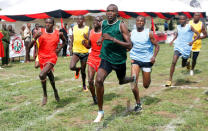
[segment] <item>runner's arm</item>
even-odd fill
[[[85,40],[82,41],[82,44],[88,49],[92,48],[91,47],[91,43],[89,38],[90,34],[90,30],[92,29],[89,28],[87,36],[86,34],[83,34],[83,35],[85,39]]]
[[[71,40],[70,47],[69,45],[69,49],[70,55],[73,47],[73,43],[74,39],[73,38],[73,34],[69,36]]]
[[[32,40],[29,44],[29,48],[33,48],[32,47],[36,42],[36,41],[42,34],[42,32],[41,31],[37,32],[38,33],[34,36],[34,40],[33,38]]]
[[[205,39],[207,36],[207,32],[205,28],[205,26],[206,25],[202,24],[202,32],[203,36],[200,36],[199,39]]]
[[[129,51],[132,47],[132,44],[130,40],[130,35],[128,30],[126,26],[122,21],[120,25],[122,35],[123,35],[125,42],[115,39],[117,38],[112,37],[108,34],[103,34],[103,39],[109,40],[113,41],[113,42],[118,44],[128,49]]]
[[[155,48],[154,53],[151,59],[151,62],[154,63],[155,63],[155,59],[159,51],[160,47],[155,38],[154,37],[153,33],[151,31],[149,35],[151,43],[155,46]]]
[[[173,43],[177,37],[178,36],[178,32],[175,32],[175,35],[173,39],[170,43],[170,47],[171,45],[172,47]]]

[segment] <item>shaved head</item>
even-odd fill
[[[144,21],[145,22],[146,22],[146,18],[144,16],[138,15],[140,16],[137,16],[136,20],[140,20],[139,19]]]
[[[79,18],[77,19],[81,19],[84,20],[85,19],[83,15],[81,15],[77,17]]]
[[[107,8],[108,9],[110,7],[114,7],[114,8],[118,13],[118,6],[114,4],[110,4]]]
[[[51,18],[46,18],[46,20],[51,20],[53,23],[54,25],[54,18],[50,17]]]

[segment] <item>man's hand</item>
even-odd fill
[[[189,43],[189,46],[192,46],[193,45],[193,41]]]
[[[85,34],[83,34],[83,37],[87,40],[88,40],[88,36]]]
[[[172,46],[173,45],[173,41],[171,41],[169,45]]]
[[[153,65],[155,62],[155,58],[156,57],[152,56],[151,60],[150,60]]]
[[[38,31],[34,38],[36,41],[42,34],[42,32],[40,31]]]
[[[87,47],[87,43],[88,41],[87,40],[83,40],[82,43],[85,47]]]
[[[105,40],[109,40],[113,41],[115,39],[108,34],[106,33],[104,34],[103,35],[103,39]]]

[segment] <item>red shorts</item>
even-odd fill
[[[55,65],[57,61],[57,57],[46,58],[42,58],[38,56],[39,58],[40,69],[43,70],[43,69],[47,64],[48,63],[53,64],[55,67]]]
[[[96,73],[100,65],[101,59],[100,57],[97,57],[90,54],[88,57],[88,59],[87,64],[96,70]]]

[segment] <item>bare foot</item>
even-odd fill
[[[43,106],[47,104],[47,97],[44,96],[42,102],[42,106]]]

